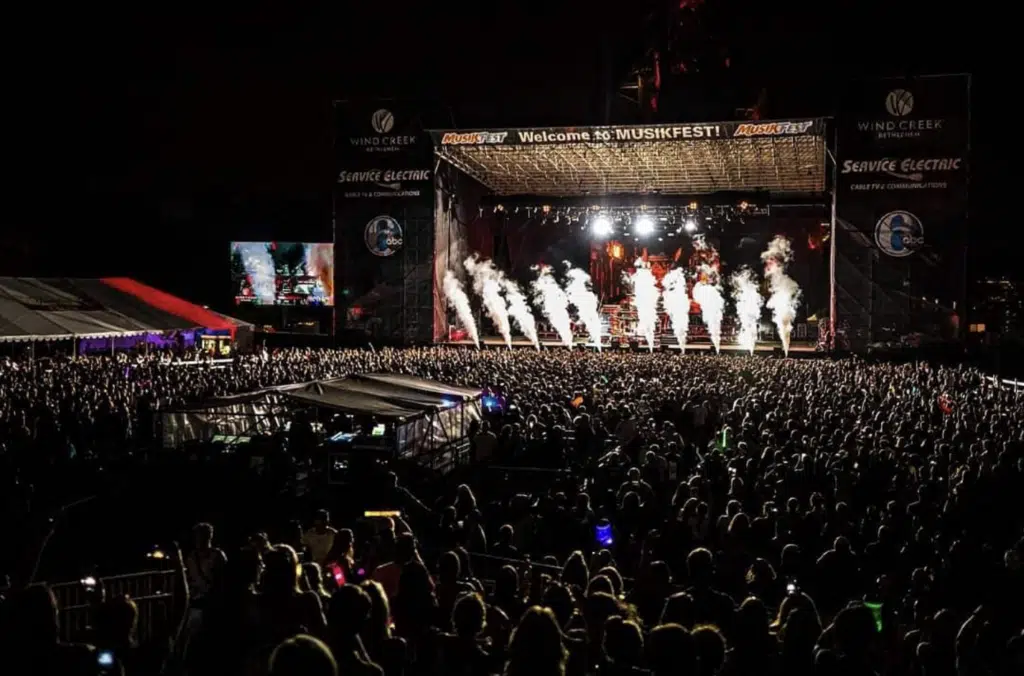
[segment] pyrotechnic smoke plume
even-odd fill
[[[639,258],[635,263],[635,271],[631,274],[626,273],[625,280],[631,287],[633,293],[631,301],[637,312],[637,334],[642,336],[646,339],[649,349],[653,352],[655,332],[658,318],[657,311],[659,300],[659,291],[657,287],[657,283],[648,263]]]
[[[326,243],[307,244],[306,255],[306,263],[308,272],[317,277],[323,290],[326,302],[330,305],[334,305],[334,288],[333,267],[334,261],[333,244]]]
[[[776,236],[761,256],[765,266],[765,275],[768,281],[770,296],[767,302],[767,307],[772,310],[773,319],[778,330],[784,353],[788,356],[793,325],[800,299],[800,289],[796,282],[786,274],[786,267],[792,258],[792,248],[789,240],[781,236]]]
[[[693,298],[701,307],[702,318],[716,351],[720,352],[721,338],[721,328],[724,310],[724,300],[717,279],[717,272],[707,266],[701,266],[701,271],[707,281],[698,281],[693,288]]]
[[[565,346],[572,348],[573,344],[573,339],[570,316],[568,310],[569,299],[552,274],[551,268],[547,266],[535,266],[534,269],[537,273],[537,277],[532,284],[533,295],[536,303],[540,305],[544,315],[553,326]]]
[[[662,304],[671,321],[673,332],[681,348],[685,352],[689,323],[690,300],[687,291],[687,284],[684,269],[674,268],[667,273],[662,282],[663,289],[662,298]]]
[[[275,280],[276,276],[274,260],[265,243],[243,243],[236,245],[243,259],[245,269],[251,278],[253,293],[265,304],[273,304],[276,296]]]
[[[741,348],[753,354],[755,349],[761,312],[764,301],[759,291],[752,272],[749,268],[743,267],[730,277],[733,299],[736,305],[736,310],[740,325],[738,341]]]
[[[522,333],[528,338],[535,348],[540,349],[535,319],[525,296],[516,282],[504,276],[501,282],[508,304],[509,313],[513,321]]]
[[[576,309],[580,320],[584,325],[590,338],[597,350],[601,351],[601,321],[598,298],[591,289],[591,279],[588,273],[581,269],[573,267],[569,261],[565,261],[567,281],[566,292],[570,302]]]
[[[503,275],[494,265],[491,260],[480,260],[475,254],[465,259],[463,263],[472,280],[472,287],[474,291],[482,300],[486,313],[503,338],[508,348],[512,348],[512,340],[508,306],[502,294],[501,282]]]
[[[475,346],[480,348],[478,333],[469,299],[465,292],[461,283],[451,270],[447,270],[445,276],[443,284],[448,304],[454,309],[459,321],[469,334]]]

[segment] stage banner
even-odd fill
[[[335,136],[336,198],[346,200],[387,200],[432,197],[432,146],[429,134],[425,132],[417,106],[391,101],[371,101],[367,102],[336,102],[335,107]]]
[[[432,334],[431,260],[433,243],[433,148],[429,134],[424,130],[423,107],[415,102],[371,100],[336,102],[334,109],[334,221],[336,261],[336,296],[338,303],[336,330],[364,329],[374,338],[385,341],[429,340]]]
[[[823,135],[825,130],[824,120],[818,119],[747,122],[718,122],[674,124],[545,128],[430,131],[437,147],[484,145],[551,145],[584,143],[631,142],[656,142],[690,140],[698,141]]]
[[[938,334],[947,339],[958,330],[958,314],[963,311],[965,235],[968,205],[969,137],[969,77],[957,75],[869,81],[845,88],[846,95],[837,124],[837,216],[842,226],[836,252],[855,262],[851,267],[870,277],[871,298],[849,299],[863,304],[874,340],[893,339],[909,333]],[[857,287],[854,279],[845,288]]]

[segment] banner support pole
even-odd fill
[[[331,101],[331,150],[332,181],[330,190],[331,200],[331,232],[332,250],[331,254],[334,259],[332,263],[332,278],[333,302],[331,310],[331,328],[330,332],[332,346],[337,348],[339,339],[337,306],[339,302],[340,290],[338,286],[338,270],[337,213],[337,200],[336,193],[338,176],[337,141],[337,101]]]
[[[837,230],[837,187],[838,165],[836,156],[838,133],[834,127],[833,132],[833,152],[827,153],[830,157],[832,165],[831,207],[830,211],[829,284],[829,342],[828,346],[829,352],[834,352],[836,348],[836,321],[837,315],[836,280],[837,244],[836,240]]]

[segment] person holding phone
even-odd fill
[[[138,620],[138,607],[129,597],[122,597],[109,599],[101,604],[97,611],[95,621],[95,636],[94,641],[98,649],[97,660],[103,674],[117,673],[120,668],[129,675],[143,673],[145,667],[141,662],[141,656],[134,635]]]
[[[4,604],[0,628],[0,647],[3,651],[5,662],[0,673],[24,676],[47,676],[57,674],[70,676],[91,675],[97,672],[97,653],[90,645],[64,642],[60,639],[59,615],[57,600],[50,588],[44,584],[34,584],[27,587],[12,591]]]

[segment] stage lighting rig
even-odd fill
[[[596,237],[603,238],[610,236],[613,231],[613,224],[611,219],[602,213],[592,219],[591,226],[592,232]]]
[[[712,204],[690,201],[679,204],[604,204],[556,205],[540,203],[534,204],[487,204],[487,211],[494,210],[496,216],[536,222],[551,227],[573,227],[592,239],[603,240],[622,238],[648,241],[656,237],[695,236],[699,233],[712,234],[745,224],[747,220],[770,215],[770,208],[744,201]],[[480,217],[485,213],[481,207]]]
[[[634,223],[634,232],[639,237],[646,237],[650,235],[654,232],[655,226],[654,221],[651,216],[645,214],[639,216]]]

